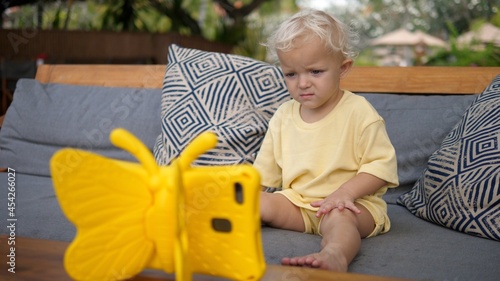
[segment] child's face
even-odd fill
[[[298,46],[290,51],[284,52],[278,51],[278,57],[285,77],[285,81],[292,98],[301,104],[301,114],[307,114],[322,117],[333,109],[342,96],[342,92],[339,86],[340,80],[348,71],[352,64],[352,60],[346,59],[339,53],[330,53],[321,40],[317,36],[312,36],[305,41],[298,39]]]

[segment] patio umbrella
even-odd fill
[[[417,41],[418,42],[428,46],[442,47],[444,48],[448,46],[448,44],[443,40],[439,38],[428,34],[421,31],[416,31],[414,34],[416,35]]]
[[[457,38],[457,43],[460,45],[468,45],[473,42],[482,43],[491,43],[497,46],[500,46],[500,28],[488,23],[481,26],[478,30],[474,31],[470,31],[465,33],[461,35]]]
[[[446,47],[447,43],[439,38],[430,35],[420,31],[415,32],[411,32],[407,30],[402,28],[386,34],[380,37],[373,40],[371,44],[374,45],[412,46],[414,46],[421,44],[428,46]]]
[[[401,28],[375,39],[371,43],[371,45],[378,46],[392,46],[397,47],[398,56],[400,56],[399,63],[397,59],[392,59],[397,65],[404,66],[415,64],[421,64],[421,60],[426,52],[426,47],[433,46],[447,48],[447,43],[439,38],[430,35],[420,31],[412,32],[405,29]]]

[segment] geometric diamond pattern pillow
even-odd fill
[[[405,206],[416,216],[452,229],[473,235],[500,241],[500,74],[475,100],[465,113],[462,119],[447,136],[440,147],[429,159],[427,167],[410,192],[400,196],[398,203]]]
[[[168,51],[168,63],[163,85],[161,111],[162,133],[157,139],[154,150],[155,159],[159,165],[167,165],[182,152],[185,147],[199,134],[210,130],[218,135],[217,147],[202,155],[192,164],[197,165],[227,165],[253,162],[266,132],[269,120],[279,105],[290,98],[280,69],[267,63],[241,56],[184,48],[171,44]]]

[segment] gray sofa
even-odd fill
[[[75,229],[62,213],[55,196],[48,166],[49,159],[56,150],[68,146],[91,150],[97,153],[119,159],[133,160],[131,156],[111,145],[107,138],[111,128],[122,127],[134,133],[152,150],[162,124],[155,122],[160,114],[161,89],[108,88],[93,86],[80,86],[56,84],[40,84],[36,80],[24,79],[18,82],[13,103],[9,109],[0,132],[0,167],[8,167],[16,171],[16,206],[15,213],[17,220],[16,236],[69,241],[74,237]],[[500,242],[470,235],[446,228],[419,218],[397,203],[398,197],[409,190],[421,175],[431,154],[435,151],[475,98],[471,95],[409,95],[360,93],[368,99],[385,119],[389,135],[396,149],[399,165],[400,187],[389,190],[385,197],[388,204],[388,211],[393,227],[389,233],[376,237],[363,240],[361,251],[349,268],[351,272],[423,280],[450,281],[475,280],[487,281],[500,279]],[[262,234],[266,263],[277,264],[282,257],[307,254],[320,249],[320,237],[306,234],[263,227]],[[1,197],[2,206],[7,206],[7,173],[0,173]],[[0,233],[7,234],[8,230],[2,226]],[[3,210],[2,216],[5,223],[7,213]]]

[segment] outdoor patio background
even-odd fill
[[[61,64],[74,63],[102,63],[109,64],[116,63],[133,64],[137,63],[144,64],[167,64],[167,47],[173,43],[189,48],[226,53],[231,53],[232,46],[206,40],[200,37],[192,36],[185,36],[172,32],[167,33],[125,32],[97,31],[31,30],[0,29],[0,54],[4,60],[30,60],[34,62],[41,53],[46,55],[45,63],[57,63]]]

